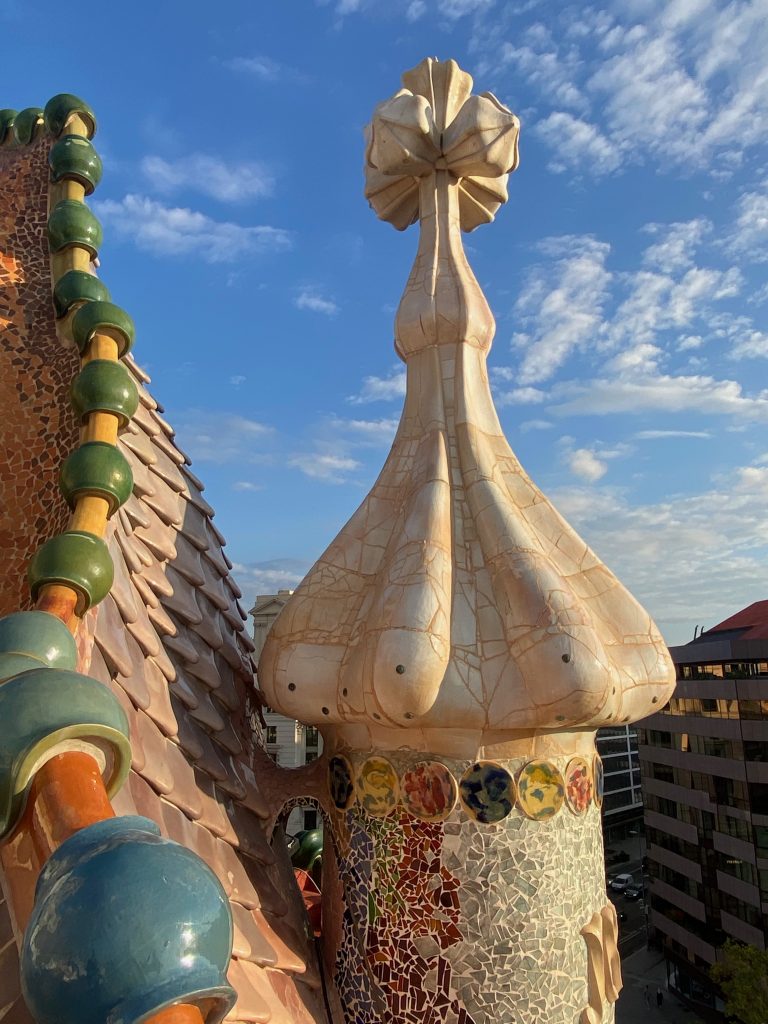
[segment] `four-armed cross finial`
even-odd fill
[[[403,76],[404,88],[377,107],[368,130],[366,153],[366,196],[379,217],[402,231],[426,212],[420,209],[418,180],[440,170],[447,170],[460,184],[460,217],[462,230],[469,231],[492,220],[497,210],[507,199],[507,177],[518,165],[519,120],[489,92],[471,96],[473,79],[453,61],[442,62],[428,58]]]

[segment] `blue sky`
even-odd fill
[[[755,599],[768,598],[768,149],[768,0],[626,0],[598,5],[492,0],[348,0],[261,2],[99,4],[63,19],[59,2],[0,0],[5,47],[2,106],[42,105],[54,92],[75,91],[96,108],[105,173],[93,204],[105,228],[100,273],[139,327],[135,352],[213,504],[247,598],[297,581],[362,499],[384,460],[399,414],[405,377],[392,348],[393,318],[415,249],[416,230],[401,234],[376,219],[362,195],[363,129],[376,103],[397,91],[401,72],[427,56],[455,59],[475,77],[476,91],[492,90],[521,117],[521,163],[496,222],[466,237],[469,258],[494,310],[498,330],[489,362],[503,427],[528,472],[655,616],[669,643],[680,643]]]

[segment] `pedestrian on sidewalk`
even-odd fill
[[[650,1009],[650,1000],[649,987],[646,983],[644,990],[644,999],[646,1007]]]
[[[656,995],[656,1002],[659,1009],[663,1006],[663,994],[661,988],[657,986]]]

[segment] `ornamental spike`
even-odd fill
[[[427,59],[402,78],[406,87],[376,108],[366,144],[366,195],[379,216],[402,228],[418,217],[421,240],[396,319],[396,350],[408,367],[405,406],[393,448],[372,491],[291,598],[267,640],[258,675],[270,705],[313,724],[331,725],[352,738],[361,725],[379,746],[475,752],[484,743],[518,739],[532,730],[580,729],[636,720],[667,701],[675,676],[662,638],[648,615],[558,513],[523,470],[502,433],[489,388],[486,361],[496,327],[491,311],[465,256],[460,232],[491,220],[506,197],[507,177],[518,164],[519,119],[491,94],[471,95],[472,79],[454,63]]]

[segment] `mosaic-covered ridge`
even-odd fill
[[[235,921],[235,946],[229,976],[239,998],[227,1020],[243,1022],[291,1019],[292,1024],[325,1024],[326,1018],[313,949],[287,857],[271,850],[261,825],[268,812],[253,769],[260,755],[258,727],[253,733],[254,677],[240,596],[202,488],[146,386],[148,378],[128,356],[128,372],[141,398],[135,417],[118,442],[134,476],[133,492],[111,523],[108,542],[115,567],[114,588],[98,609],[89,613],[76,636],[80,667],[115,693],[130,721],[133,766],[127,785],[114,801],[118,813],[146,815],[159,824],[162,833],[201,855],[225,885]],[[4,497],[14,496],[4,507],[3,612],[25,605],[24,566],[40,540],[63,529],[69,513],[57,489],[58,466],[77,443],[78,426],[69,406],[69,384],[78,367],[77,351],[58,342],[51,299],[46,233],[49,138],[39,130],[27,145],[0,145],[3,200],[0,206],[0,287],[8,323],[0,350],[5,417],[0,475]],[[16,945],[12,942],[0,950],[0,1016],[10,1024],[30,1024],[19,993]],[[30,905],[29,851],[13,842],[3,850],[3,869],[12,892]],[[0,899],[0,930],[11,935],[10,908]]]

